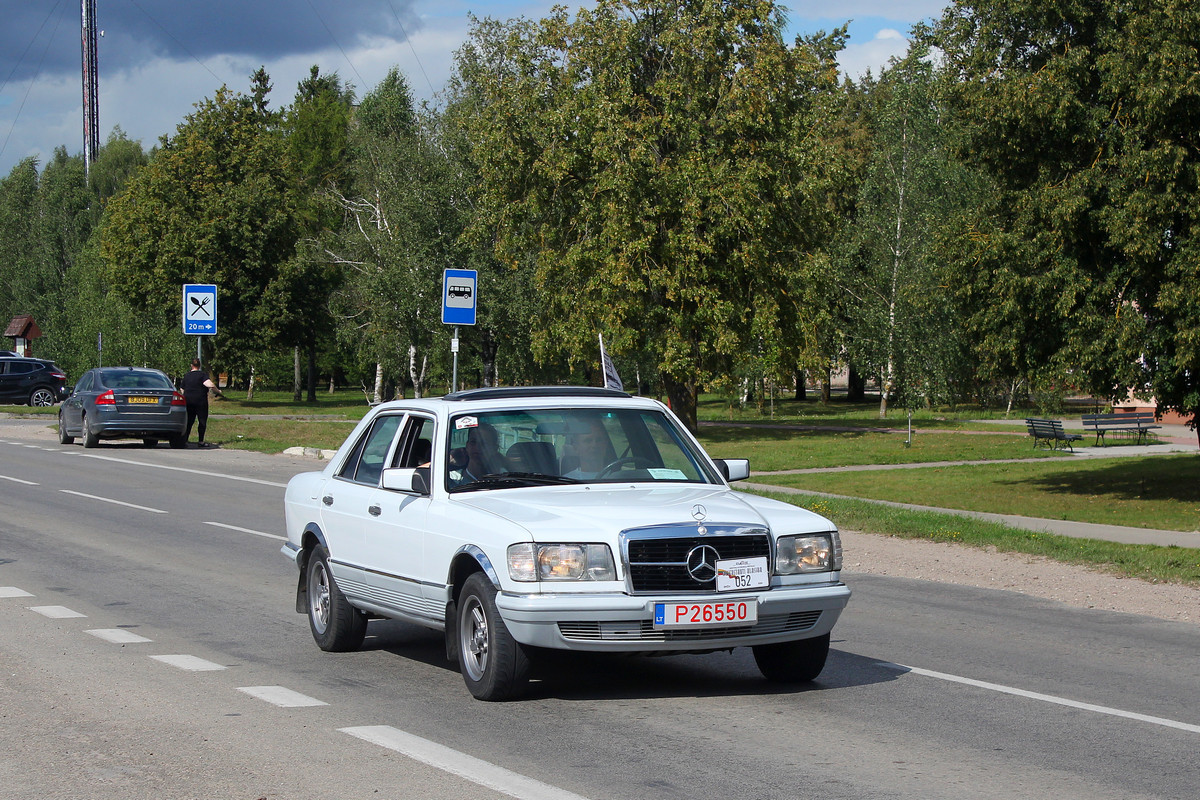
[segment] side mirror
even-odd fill
[[[715,462],[727,482],[744,480],[750,477],[750,472],[748,459],[716,459]]]
[[[397,491],[422,495],[428,495],[430,491],[430,470],[427,466],[419,468],[389,468],[384,470],[382,474],[382,488]]]

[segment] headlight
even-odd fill
[[[812,534],[796,536],[782,536],[777,541],[777,547],[775,571],[776,575],[787,575],[840,570],[842,557],[840,538],[836,532],[821,534]]]
[[[616,581],[616,571],[611,551],[606,544],[553,544],[521,543],[508,546],[507,555],[510,576],[513,580],[523,582],[546,581]]]

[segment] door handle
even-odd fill
[[[324,495],[322,499],[323,504],[327,506],[331,506],[334,500],[332,495]]]
[[[368,507],[368,512],[373,516],[379,516],[381,513],[381,508],[378,504],[374,504]]]

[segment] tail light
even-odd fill
[[[173,394],[171,401],[171,406],[185,406],[186,402],[184,396],[180,392],[176,390]]]
[[[67,377],[65,373],[59,370],[55,370],[50,373],[53,378],[57,379],[61,379],[65,380]]]
[[[95,405],[99,406],[104,405],[115,405],[115,397],[113,392],[111,389],[98,396],[95,400]]]

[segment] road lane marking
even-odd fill
[[[31,593],[25,591],[17,587],[11,586],[2,586],[0,589],[0,598],[25,597],[31,597],[36,596]]]
[[[278,482],[219,473],[203,470],[143,462],[88,453],[71,453],[77,457],[91,458],[110,461],[123,464],[148,467],[158,469],[176,471],[204,476],[258,484],[285,489],[287,484]]]
[[[26,480],[4,475],[0,475],[0,479],[2,479],[21,484],[31,486],[37,486],[41,484]]]
[[[117,500],[65,489],[59,489],[60,492],[108,503],[128,507],[153,513],[164,514],[168,513],[167,511],[139,505]]]
[[[879,666],[913,673],[919,675],[1012,695],[1087,711],[1135,720],[1194,733],[1200,733],[1200,725],[1196,725],[1119,709],[1076,701],[1056,696],[1039,693],[935,671],[888,662],[877,662]]]
[[[280,707],[290,708],[295,707],[308,707],[329,705],[327,703],[294,691],[282,686],[254,686],[252,687],[238,687],[237,690]]]
[[[119,629],[96,629],[86,630],[85,632],[108,642],[117,644],[147,643],[153,640],[139,635],[127,630]]]
[[[286,541],[288,537],[280,535],[263,532],[231,525],[217,522],[205,521],[203,524],[227,529],[235,531],[278,540],[282,541]]]
[[[390,726],[363,726],[338,729],[343,732],[402,754],[410,758],[520,800],[586,800],[583,797],[468,755]]]
[[[40,606],[36,607],[29,607],[30,610],[52,619],[84,618],[88,615],[86,615],[63,606]]]
[[[187,671],[208,671],[225,670],[225,666],[190,655],[156,655],[149,658]]]

